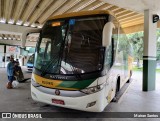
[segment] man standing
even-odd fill
[[[14,58],[12,57],[10,57],[10,61],[7,66],[7,73],[9,82],[7,84],[7,88],[10,89],[12,88],[12,83],[14,79]]]

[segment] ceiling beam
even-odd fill
[[[86,4],[90,3],[91,0],[82,0],[78,5],[74,6],[70,9],[65,12],[68,13],[78,10],[76,9],[81,9],[79,8]],[[83,9],[83,8],[82,7],[82,9]]]
[[[129,10],[126,11],[121,13],[117,15],[116,13],[117,18],[123,16],[127,14],[133,13],[133,11],[127,11]]]
[[[90,8],[89,10],[94,10],[101,7],[101,6],[105,4],[105,2],[100,2],[100,3]]]
[[[9,37],[12,39],[10,40],[13,40],[12,35],[11,33]]]
[[[61,8],[61,6],[65,3],[67,3],[65,2],[69,0],[56,0],[56,1],[52,6],[51,5],[49,9],[48,7],[48,10],[37,20],[42,24],[54,13],[57,9]]]
[[[123,9],[118,7],[113,10],[112,11],[112,12],[116,13],[115,12]]]
[[[81,0],[70,0],[69,2],[65,3],[65,5],[59,9],[54,13],[53,12],[52,16],[58,15],[64,13],[70,9],[74,6],[81,2]]]
[[[82,10],[81,8],[81,11],[87,11],[95,6],[101,2],[99,1],[95,1],[91,2],[89,5],[85,6]]]
[[[2,16],[4,19],[5,15],[5,0],[2,0]]]
[[[76,6],[78,5],[76,4],[80,4],[82,1],[83,0],[78,0],[78,2],[74,5],[68,9],[64,11],[66,12],[63,13],[66,13]]]
[[[19,41],[11,40],[7,40],[7,41],[3,39],[0,41],[1,45],[2,44],[14,45],[19,46],[21,45],[21,42]]]
[[[18,35],[18,41],[21,41],[21,37],[22,36]]]
[[[17,41],[21,41],[21,36],[19,35],[15,35],[15,37]]]
[[[101,10],[106,7],[111,5],[107,3],[102,4],[101,6],[99,6],[93,10]]]
[[[42,16],[45,10],[48,9],[48,8],[50,5],[51,4],[56,0],[43,0],[39,6],[38,10],[37,8],[36,10],[33,14],[28,21],[29,21],[29,25],[30,25],[36,21],[37,21],[40,16]]]
[[[26,10],[25,11],[23,16],[22,17],[22,23],[23,25],[25,21],[26,22],[32,14],[36,8],[40,1],[41,0],[31,0]]]
[[[13,11],[14,7],[15,3],[14,5],[15,1],[16,0],[10,0],[10,4],[8,10],[9,12],[7,18],[7,22],[11,19],[13,18],[11,18],[14,10]]]
[[[5,39],[5,34],[2,34],[2,38]]]
[[[0,34],[2,35],[2,39],[3,38],[6,36],[4,34]]]
[[[123,28],[132,26],[144,23],[144,20],[140,20],[138,21],[134,22],[136,21],[132,22],[130,22],[126,24],[123,24],[121,25],[122,27]]]
[[[0,33],[9,34],[13,34],[20,35],[24,32],[29,29],[29,30],[34,29],[36,28],[29,27],[19,26],[15,25],[7,24],[0,23]]]
[[[144,21],[144,19],[139,19],[131,21],[121,22],[122,25],[134,23],[141,21],[145,22]]]
[[[119,19],[120,22],[126,20],[128,20],[140,17],[143,15],[137,14],[134,15],[130,15],[126,17]]]
[[[2,18],[2,0],[0,0],[0,18]]]
[[[9,35],[11,36],[12,40],[16,40],[15,35],[13,34]]]
[[[4,5],[5,1],[6,0],[1,0],[1,18],[2,18],[6,17],[4,16],[5,12],[4,14],[5,8],[5,3]]]
[[[127,11],[125,9],[121,8],[117,10],[112,11],[116,14],[114,15],[118,15],[119,12],[119,14],[122,13],[123,11]]]
[[[88,6],[96,1],[97,0],[91,0],[87,2],[73,11],[73,12],[77,12],[82,10]],[[88,0],[86,0],[86,1],[87,1]]]
[[[117,17],[118,15],[126,12],[127,11],[129,10],[123,9],[122,10],[116,11],[114,12]]]
[[[19,1],[18,0],[14,0],[10,14],[10,18],[8,18],[13,20],[13,18],[15,11],[17,7],[17,5]]]
[[[144,23],[143,19],[136,19],[138,20],[129,21],[120,23],[121,25],[125,25],[135,23],[139,22],[138,23],[140,22],[138,21],[143,21]]]
[[[112,12],[116,10],[116,9],[120,9],[116,6],[113,6],[108,9],[106,10],[112,11]]]
[[[79,4],[83,1],[81,0],[75,0],[77,1],[73,3],[75,4],[71,4],[67,9],[65,9],[64,13],[68,13],[66,12],[68,11],[74,7],[75,5],[76,7],[78,3]]]
[[[10,34],[8,34],[8,39],[11,40],[12,39]]]
[[[107,10],[115,5],[110,5],[108,6],[103,8],[102,10]]]
[[[16,0],[18,1],[15,8],[13,16],[14,21],[14,25],[19,19],[20,21],[20,16],[21,16],[24,10],[27,6],[26,5],[28,2],[28,0]],[[25,7],[24,8],[24,6],[25,6]]]
[[[127,34],[133,33],[137,32],[144,31],[144,24],[139,24],[137,25],[124,28],[123,29],[126,35]]]
[[[5,34],[5,39],[9,40],[9,36],[11,36],[9,34]]]
[[[130,12],[130,13],[122,15],[122,16],[117,17],[118,19],[122,19],[128,17],[129,16],[133,16],[138,14],[139,16],[139,14],[134,12]]]
[[[130,19],[120,21],[120,23],[123,23],[121,24],[133,21],[145,19],[143,18],[145,17],[141,16],[139,17],[138,17]]]
[[[3,7],[4,11],[3,9],[4,12],[3,16],[5,20],[6,20],[8,12],[8,10],[9,0],[4,0],[4,9]]]
[[[14,0],[5,0],[6,4],[5,5],[5,17],[7,23],[11,18],[12,9],[14,2]]]

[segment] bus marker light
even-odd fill
[[[96,103],[96,101],[93,102],[89,103],[88,103],[86,107],[87,108],[94,106]]]
[[[33,92],[31,93],[32,95],[33,96],[37,98],[36,94]]]
[[[63,105],[65,105],[65,102],[63,100],[53,99],[52,98],[52,103]]]
[[[59,22],[52,22],[52,26],[54,27],[55,26],[60,26],[62,24]]]

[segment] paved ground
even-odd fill
[[[76,112],[80,113],[82,112],[63,108],[52,106],[51,106],[41,103],[34,102],[31,98],[30,93],[30,81],[28,81],[19,85],[19,88],[15,89],[7,90],[5,86],[6,86],[7,78],[6,73],[5,75],[6,69],[4,68],[0,68],[0,112],[16,112],[14,111],[23,112],[69,112],[71,113]],[[124,96],[120,103],[111,103],[105,108],[104,112],[160,112],[160,73],[157,73],[156,77],[156,81],[157,85],[155,91],[145,92],[142,91],[142,73],[140,72],[134,72],[132,79],[134,79],[133,80],[127,92]],[[65,119],[65,117],[59,119],[55,118],[54,120],[61,121],[59,120],[69,121],[73,120],[78,121],[82,120],[86,121],[90,120],[95,121],[104,121],[102,120],[111,121],[125,121],[123,119],[95,118],[80,118]],[[151,119],[125,119],[125,120],[129,121],[134,121],[132,120],[141,121],[146,121],[146,120],[150,121]],[[31,73],[25,72],[26,68],[23,68],[25,78],[31,77]],[[159,121],[160,119],[152,119],[152,120],[153,121]],[[7,119],[0,119],[3,121],[7,121]],[[46,121],[50,121],[52,119],[46,119]],[[83,111],[81,115],[85,114],[84,113]],[[27,121],[31,121],[31,119],[29,120],[25,120]],[[37,120],[41,121],[40,119]],[[17,121],[17,119],[14,120]]]

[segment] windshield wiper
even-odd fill
[[[62,66],[58,64],[56,64],[58,60],[59,61],[59,59],[56,59],[58,55],[58,52],[56,56],[54,56],[54,58],[52,58],[52,60],[47,64],[47,66],[45,64],[42,69],[44,68],[44,70],[42,71],[41,76],[45,76],[49,70],[54,66],[51,66],[51,65],[55,65],[55,67],[54,68],[57,68],[57,66],[59,66],[58,70],[59,69],[59,71],[61,71],[61,68]],[[81,75],[79,74],[75,68],[76,68],[69,64],[74,75],[77,80],[81,80],[82,78],[81,78]],[[70,63],[73,63],[72,60],[70,59],[69,55],[67,59],[69,60]],[[56,59],[56,60],[55,59]]]
[[[64,48],[67,35],[69,29],[69,25],[67,23],[67,26],[64,38],[62,42],[61,43],[60,51],[57,53],[56,58],[59,54],[59,58],[53,63],[53,62],[55,58],[52,59],[49,63],[47,67],[46,66],[44,71],[42,71],[41,76],[45,76],[46,72],[50,67],[51,63],[52,64],[54,65],[58,60],[58,63],[54,68],[58,67],[57,66],[61,68],[61,60],[62,62]],[[62,69],[59,69],[59,74],[61,70]]]
[[[73,66],[69,64],[73,73],[77,80],[81,80],[82,79],[80,74],[78,73],[77,72],[77,71]],[[69,56],[68,55],[69,58],[68,59],[70,63],[73,63]]]
[[[60,55],[59,58],[58,64],[61,68],[61,63],[63,56],[65,45],[66,38],[68,34],[69,27],[68,23],[67,26],[64,38],[61,45],[59,55]],[[59,70],[59,74],[60,72],[62,70]]]

